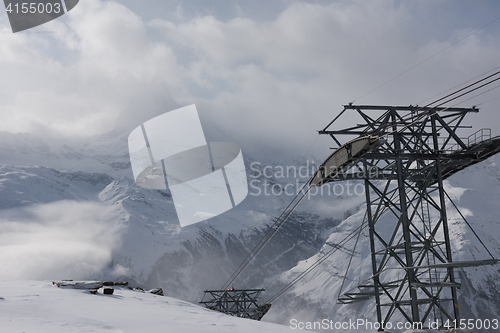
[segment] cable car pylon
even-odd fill
[[[355,126],[343,129],[334,129],[335,120],[319,133],[330,135],[335,142],[340,142],[339,136],[357,137],[341,146],[322,164],[310,184],[317,187],[330,182],[356,179],[364,183],[366,198],[366,222],[368,227],[372,267],[372,276],[369,283],[365,282],[338,297],[337,302],[344,304],[357,302],[375,298],[377,318],[381,328],[397,312],[411,323],[425,323],[436,311],[446,320],[460,320],[457,292],[461,285],[457,280],[454,268],[495,264],[499,261],[492,257],[485,260],[458,262],[453,260],[446,205],[446,194],[443,183],[446,178],[469,166],[480,162],[500,151],[500,137],[492,138],[490,129],[483,129],[464,139],[459,137],[458,130],[470,127],[461,124],[467,114],[479,112],[476,108],[392,106],[344,105],[343,113],[350,117],[359,116],[360,122]],[[400,269],[395,277],[394,269]]]

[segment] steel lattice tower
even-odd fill
[[[467,114],[478,112],[477,108],[420,108],[416,106],[366,106],[348,104],[334,120],[318,133],[329,135],[339,146],[322,165],[311,182],[311,186],[319,186],[330,182],[356,179],[364,182],[366,201],[366,222],[368,226],[372,268],[369,282],[345,293],[338,298],[338,303],[351,303],[375,298],[378,323],[389,322],[395,312],[399,312],[411,323],[422,323],[440,316],[445,320],[460,320],[456,289],[461,287],[454,270],[459,267],[490,265],[499,262],[493,258],[489,260],[459,262],[453,261],[448,219],[446,206],[448,198],[443,185],[443,180],[461,169],[484,160],[500,150],[500,138],[491,138],[491,131],[483,129],[465,139],[459,137],[459,133],[470,126],[463,126],[463,120]],[[350,124],[355,117],[361,121],[354,126],[337,130],[346,116]]]
[[[209,301],[200,301],[199,303],[204,305],[209,309],[214,310],[233,316],[252,319],[260,321],[269,310],[271,308],[271,304],[258,305],[258,299],[260,295],[265,289],[238,289],[230,288],[232,289],[220,290],[206,290],[204,295],[209,297]]]

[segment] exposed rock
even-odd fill
[[[127,286],[128,284],[128,282],[114,282],[114,285],[117,286]]]
[[[164,296],[163,289],[161,288],[154,288],[156,289],[152,289],[148,291],[150,293],[161,296]]]

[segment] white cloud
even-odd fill
[[[175,70],[172,65],[175,61],[174,55],[166,45],[152,42],[141,19],[125,7],[114,2],[104,2],[96,0],[88,0],[81,3],[62,20],[55,20],[36,29],[54,33],[0,35],[0,70],[2,74],[0,81],[0,96],[3,102],[0,108],[2,119],[0,130],[15,132],[39,132],[43,129],[67,135],[83,135],[100,133],[112,130],[117,114],[125,109],[135,97],[140,97],[167,79]]]
[[[146,22],[134,12],[113,1],[88,0],[80,3],[68,16],[44,26],[55,33],[47,35],[1,35],[0,52],[0,70],[6,74],[0,81],[0,114],[3,120],[0,130],[17,131],[38,131],[44,127],[67,134],[100,133],[111,129],[115,118],[135,98],[145,95],[162,81],[166,81],[174,97],[183,105],[198,103],[201,117],[217,123],[248,152],[255,153],[267,148],[272,150],[293,149],[294,154],[303,154],[316,137],[315,130],[320,129],[340,111],[341,105],[350,102],[465,36],[478,27],[461,20],[460,25],[445,28],[437,21],[432,21],[438,14],[426,15],[445,8],[426,2],[399,3],[388,1],[340,1],[329,4],[293,2],[273,20],[263,21],[240,17],[224,21],[209,15],[184,16],[180,23],[159,18]],[[500,54],[498,37],[486,29],[475,34],[359,101],[368,104],[413,104],[495,67]],[[484,126],[500,125],[496,115],[485,112],[474,123]],[[318,145],[322,154],[331,143],[328,138],[323,138]],[[445,24],[457,22],[444,17]],[[462,106],[472,106],[478,99]],[[493,92],[483,98],[495,97]]]
[[[275,150],[292,148],[294,154],[303,154],[314,140],[315,130],[320,129],[341,110],[341,104],[346,104],[448,46],[471,32],[475,27],[457,30],[444,41],[437,41],[432,34],[421,36],[415,27],[421,24],[412,12],[413,8],[386,1],[361,2],[343,1],[328,5],[294,3],[281,13],[275,21],[258,22],[245,18],[237,18],[224,22],[210,16],[198,17],[182,23],[155,20],[150,24],[161,30],[175,52],[190,55],[178,61],[194,87],[175,94],[181,101],[196,101],[226,128],[232,128],[234,137],[241,142],[251,141],[257,151],[273,146]],[[500,49],[494,42],[498,38],[479,32],[399,79],[383,87],[360,101],[367,104],[413,104],[495,67]],[[497,124],[498,118],[490,114],[490,120],[484,124],[490,125],[492,117]],[[322,148],[331,143],[325,138]]]
[[[119,244],[120,234],[120,227],[107,215],[109,209],[100,204],[94,203],[82,203],[71,201],[62,201],[53,203],[7,210],[3,210],[0,222],[0,279],[90,279],[98,277],[102,277],[102,273],[111,262],[112,252]]]

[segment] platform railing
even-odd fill
[[[466,138],[461,138],[461,139],[468,147],[475,144],[486,140],[491,139],[491,129],[489,128],[483,128],[479,130],[470,135]],[[459,144],[455,143],[455,144],[448,146],[444,149],[445,152],[450,153],[457,151],[461,149],[461,147]]]

